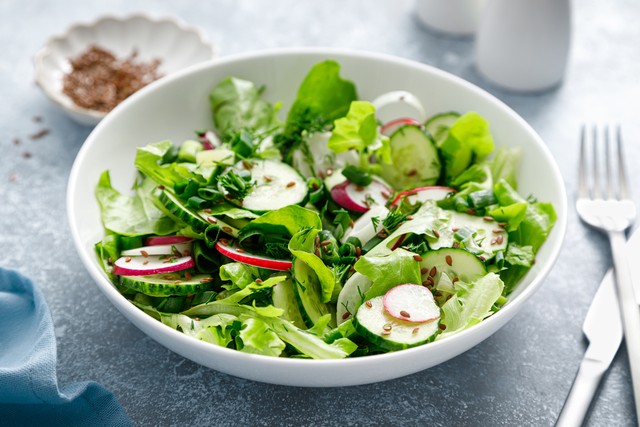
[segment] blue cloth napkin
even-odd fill
[[[51,316],[42,293],[30,280],[16,272],[0,268],[0,426],[132,426],[131,422],[126,413],[112,393],[95,382],[83,382],[59,387],[56,372],[56,345]]]

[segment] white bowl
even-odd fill
[[[50,38],[46,44],[35,56],[35,81],[52,101],[59,105],[74,119],[83,124],[96,125],[107,113],[88,109],[77,106],[62,90],[64,75],[71,70],[70,60],[83,52],[91,45],[97,45],[114,53],[119,58],[124,58],[130,55],[134,49],[138,52],[137,61],[149,62],[157,58],[162,61],[158,70],[162,75],[167,75],[197,63],[211,59],[215,52],[214,48],[207,40],[203,32],[195,27],[188,26],[176,18],[154,18],[139,14],[123,17],[105,16],[92,23],[72,25],[65,33]]]
[[[541,139],[525,121],[504,104],[489,94],[469,83],[437,69],[404,59],[369,53],[306,48],[269,51],[235,56],[196,66],[150,85],[121,104],[95,128],[81,149],[71,171],[68,187],[67,211],[74,241],[81,258],[99,288],[116,307],[141,330],[166,347],[200,364],[236,376],[269,383],[300,386],[347,386],[382,381],[417,372],[451,359],[481,342],[509,321],[540,286],[557,258],[566,229],[567,207],[564,185],[557,166]],[[479,324],[454,336],[418,347],[392,353],[341,360],[311,360],[280,358],[249,354],[201,342],[176,331],[145,314],[134,306],[115,289],[98,264],[92,247],[104,236],[98,206],[93,190],[102,171],[109,169],[115,187],[124,192],[131,187],[135,174],[133,163],[136,147],[168,138],[178,142],[191,137],[194,129],[212,128],[207,94],[215,84],[227,76],[235,76],[253,81],[266,87],[265,95],[268,100],[290,106],[301,81],[312,65],[326,59],[336,59],[342,66],[342,75],[356,82],[360,98],[370,100],[388,91],[405,89],[412,92],[426,103],[428,113],[475,110],[489,120],[498,146],[522,147],[524,160],[518,174],[519,188],[523,194],[533,194],[554,204],[558,217],[556,226],[537,256],[536,264],[517,287],[502,310]]]

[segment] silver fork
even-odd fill
[[[613,138],[607,125],[604,130],[604,147],[599,149],[598,127],[592,127],[591,144],[587,143],[589,134],[587,128],[583,126],[581,134],[581,142],[578,197],[576,204],[577,212],[584,222],[606,233],[610,241],[619,302],[625,334],[626,345],[629,358],[637,419],[640,423],[640,310],[636,303],[632,280],[624,250],[626,239],[625,232],[636,218],[636,207],[630,196],[625,168],[620,127],[616,128],[614,145],[610,142]],[[591,145],[591,167],[588,167],[588,145]],[[599,153],[604,153],[603,165]],[[604,174],[604,183],[601,182]]]

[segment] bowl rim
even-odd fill
[[[482,335],[482,330],[489,330],[487,337],[499,330],[500,325],[492,331],[491,326],[505,319],[505,323],[516,314],[518,310],[541,286],[556,262],[565,238],[567,226],[567,197],[563,179],[558,166],[549,149],[531,125],[505,103],[487,91],[462,78],[430,65],[384,53],[361,50],[329,47],[286,47],[244,52],[196,64],[174,73],[143,88],[117,106],[89,135],[78,153],[70,172],[67,189],[67,217],[76,249],[83,263],[99,288],[125,317],[140,329],[138,322],[160,334],[169,337],[180,345],[195,347],[202,352],[235,358],[239,361],[253,362],[257,361],[265,366],[292,366],[322,367],[359,365],[380,360],[387,360],[391,363],[403,360],[432,348],[454,346],[456,342],[464,342],[468,336]],[[86,249],[75,224],[77,220],[73,207],[77,198],[72,191],[77,185],[80,166],[102,129],[121,114],[131,104],[162,85],[167,85],[188,75],[210,67],[217,67],[229,63],[275,56],[296,56],[300,55],[324,55],[332,57],[354,57],[379,61],[388,61],[404,66],[420,69],[451,81],[487,98],[526,130],[537,144],[550,168],[549,172],[553,177],[553,182],[558,183],[559,201],[555,208],[559,215],[552,231],[558,237],[552,242],[546,241],[545,246],[549,252],[549,262],[538,270],[530,284],[512,300],[496,313],[474,326],[442,340],[400,351],[354,358],[336,359],[298,359],[251,354],[207,343],[188,336],[156,320],[136,307],[120,294],[92,258],[92,254]],[[462,353],[458,352],[448,360]]]
[[[210,60],[216,57],[219,49],[208,38],[204,30],[197,26],[189,24],[177,16],[171,15],[160,15],[156,16],[145,12],[135,12],[126,14],[104,14],[90,21],[73,23],[62,32],[49,37],[33,57],[34,71],[34,80],[37,85],[47,96],[53,102],[67,112],[83,116],[98,121],[104,118],[108,113],[81,107],[72,102],[67,103],[62,100],[67,96],[60,91],[52,90],[50,86],[44,83],[45,60],[51,53],[52,45],[57,42],[61,42],[68,38],[70,34],[81,29],[91,29],[107,21],[115,21],[121,23],[141,19],[154,24],[170,23],[183,32],[192,33],[197,35],[199,43],[210,51]],[[159,80],[167,76],[163,76]]]

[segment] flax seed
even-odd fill
[[[288,182],[286,186],[287,188],[291,188],[291,187],[295,186],[295,182],[291,181],[289,182]]]
[[[413,256],[413,259],[418,262],[421,262],[422,261],[422,257],[421,256],[416,254],[416,255]]]
[[[211,216],[207,216],[206,218],[209,223],[213,224],[217,224],[217,220],[213,217]]]
[[[429,271],[430,270],[426,267],[422,267],[424,268],[421,268],[421,275],[424,275],[428,273]]]
[[[365,304],[368,308],[372,308],[372,305],[371,300],[370,302],[369,300],[365,302]]]
[[[439,234],[438,230],[434,229],[432,231],[435,237],[438,238],[440,237],[440,232]]]
[[[246,251],[242,248],[238,247],[237,249],[236,247],[236,251],[240,253],[244,253]]]
[[[388,332],[392,330],[392,326],[389,324],[387,324],[383,326],[383,330]]]
[[[355,188],[356,191],[360,192],[364,190],[364,187],[359,185],[358,184]]]
[[[416,175],[418,171],[414,168],[413,168],[408,171],[407,170],[406,176],[411,177]]]
[[[503,231],[503,229],[494,229],[493,228],[492,233],[497,234],[501,234]]]
[[[466,210],[466,213],[470,215],[476,215],[476,211],[473,209],[470,208]]]
[[[149,256],[149,253],[145,250],[141,250],[141,255],[146,258],[147,257]]]
[[[360,257],[362,255],[362,251],[360,247],[356,247],[355,252],[357,257]]]
[[[459,281],[460,279],[458,277],[454,277],[452,280],[452,283],[455,283]]]
[[[446,263],[450,266],[452,266],[452,261],[453,263],[452,257],[449,255],[448,254],[445,258]]]
[[[185,277],[187,281],[193,280],[192,279],[192,274],[188,271],[185,272]]]
[[[452,227],[451,229],[454,233],[459,231],[461,229],[458,227]]]
[[[127,257],[125,260],[126,263],[127,261],[127,263],[131,261],[133,259],[131,257]]]
[[[401,310],[400,313],[400,315],[406,318],[411,318],[410,313],[406,312],[408,311]]]
[[[419,328],[417,327],[412,330],[412,334],[417,334],[419,332]]]
[[[433,266],[429,272],[429,275],[432,279],[437,273],[437,267],[435,266]]]
[[[321,242],[320,241],[320,246],[327,246],[331,244],[331,241],[329,240],[325,240]]]
[[[490,216],[484,216],[483,219],[484,220],[488,222],[491,221],[493,221],[493,218]]]
[[[349,312],[345,312],[342,316],[343,321],[344,320],[347,319],[350,315],[350,313]]]
[[[390,194],[388,192],[384,191],[382,191],[381,194],[385,199],[389,199],[390,198]]]
[[[228,234],[232,234],[233,230],[229,227],[227,226],[223,226],[222,228],[222,232],[223,231]]]
[[[272,178],[270,176],[264,175],[263,178],[266,182],[272,182]]]
[[[257,278],[256,277],[255,282],[259,284],[263,282],[263,280],[259,278]]]
[[[502,244],[503,242],[503,235],[499,235],[496,239],[496,243],[498,244]]]

